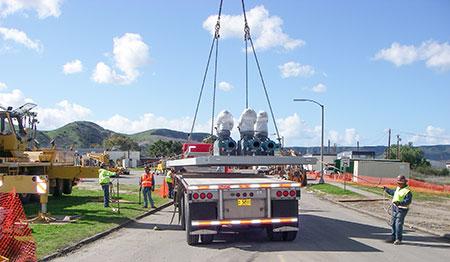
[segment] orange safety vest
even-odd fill
[[[152,187],[152,181],[153,175],[151,174],[147,174],[145,173],[141,175],[141,183],[142,187]]]

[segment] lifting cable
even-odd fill
[[[256,53],[252,39],[250,35],[250,31],[247,20],[245,8],[244,0],[241,0],[242,4],[244,18],[245,26],[245,30],[244,28],[245,34],[245,40],[250,42],[256,63],[260,77],[264,90],[267,102],[269,107],[273,122],[276,132],[279,143],[281,143],[281,140],[277,126],[270,101],[265,83],[263,77],[259,62]]]
[[[219,33],[220,29],[220,22],[223,0],[220,0],[219,10],[218,17],[215,28],[215,32],[211,46],[204,75],[200,92],[198,99],[193,121],[189,136],[188,137],[188,144],[191,140],[197,116],[200,103],[202,96],[207,75],[214,46],[216,47],[215,58],[214,86],[213,93],[212,109],[211,124],[211,137],[213,137],[214,123],[215,104],[217,75],[218,63],[218,40],[220,37]],[[243,13],[244,19],[244,34],[246,58],[246,108],[248,108],[248,41],[250,43],[263,87],[264,91],[271,115],[276,132],[278,142],[281,143],[281,140],[271,104],[258,59],[256,53],[253,42],[250,35],[250,30],[247,19],[244,0],[241,0],[242,4]]]
[[[218,39],[219,35],[218,31],[220,28],[220,19],[222,7],[223,0],[221,0],[220,3],[218,15],[218,19],[215,27],[216,31],[210,48],[209,56],[207,62],[206,68],[205,70],[201,88],[197,103],[193,121],[187,143],[190,143],[192,137],[193,131],[195,124],[201,99],[202,97],[204,87],[207,75],[212,54],[213,49],[215,44]],[[216,51],[216,57],[217,55],[217,49]],[[216,60],[217,62],[217,57]]]

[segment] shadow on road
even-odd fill
[[[378,240],[381,242],[390,237],[390,231],[386,228],[329,218],[314,215],[304,214],[299,215],[300,227],[296,240],[291,242],[279,241],[272,242],[268,240],[265,230],[257,228],[240,232],[222,232],[215,236],[214,243],[207,245],[200,245],[197,247],[215,249],[237,248],[248,251],[270,252],[273,251],[329,251],[360,252],[384,252],[384,251],[356,240],[357,238]],[[445,240],[431,237],[405,236],[403,241],[406,241],[405,245],[412,245],[441,248],[449,248]],[[382,245],[392,245],[386,243],[382,243]],[[414,241],[412,244],[408,241]]]

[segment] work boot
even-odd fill
[[[152,206],[152,208],[158,208],[156,206]]]
[[[400,245],[403,243],[401,241],[397,239],[398,240],[396,240],[392,243],[395,245]]]
[[[147,208],[147,206],[143,206],[143,208]]]

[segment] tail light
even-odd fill
[[[296,194],[295,190],[291,190],[289,193],[291,197],[292,195],[292,197],[296,195]]]
[[[281,191],[277,191],[276,193],[277,197],[281,197],[282,196],[282,192]]]
[[[240,193],[236,193],[236,197],[240,197]]]
[[[197,193],[195,193],[192,195],[193,199],[198,199],[199,198],[199,194]]]
[[[214,196],[213,195],[212,193],[207,193],[207,198],[210,199]]]
[[[243,195],[243,197],[246,197],[247,195],[248,194],[244,192]]]
[[[205,199],[206,195],[205,193],[201,193],[200,196],[201,199]]]
[[[249,195],[251,196],[249,197],[251,197],[255,196],[254,195],[253,191],[252,193],[251,191]]]
[[[287,191],[283,191],[283,196],[286,196],[284,197],[288,196],[289,192]]]

